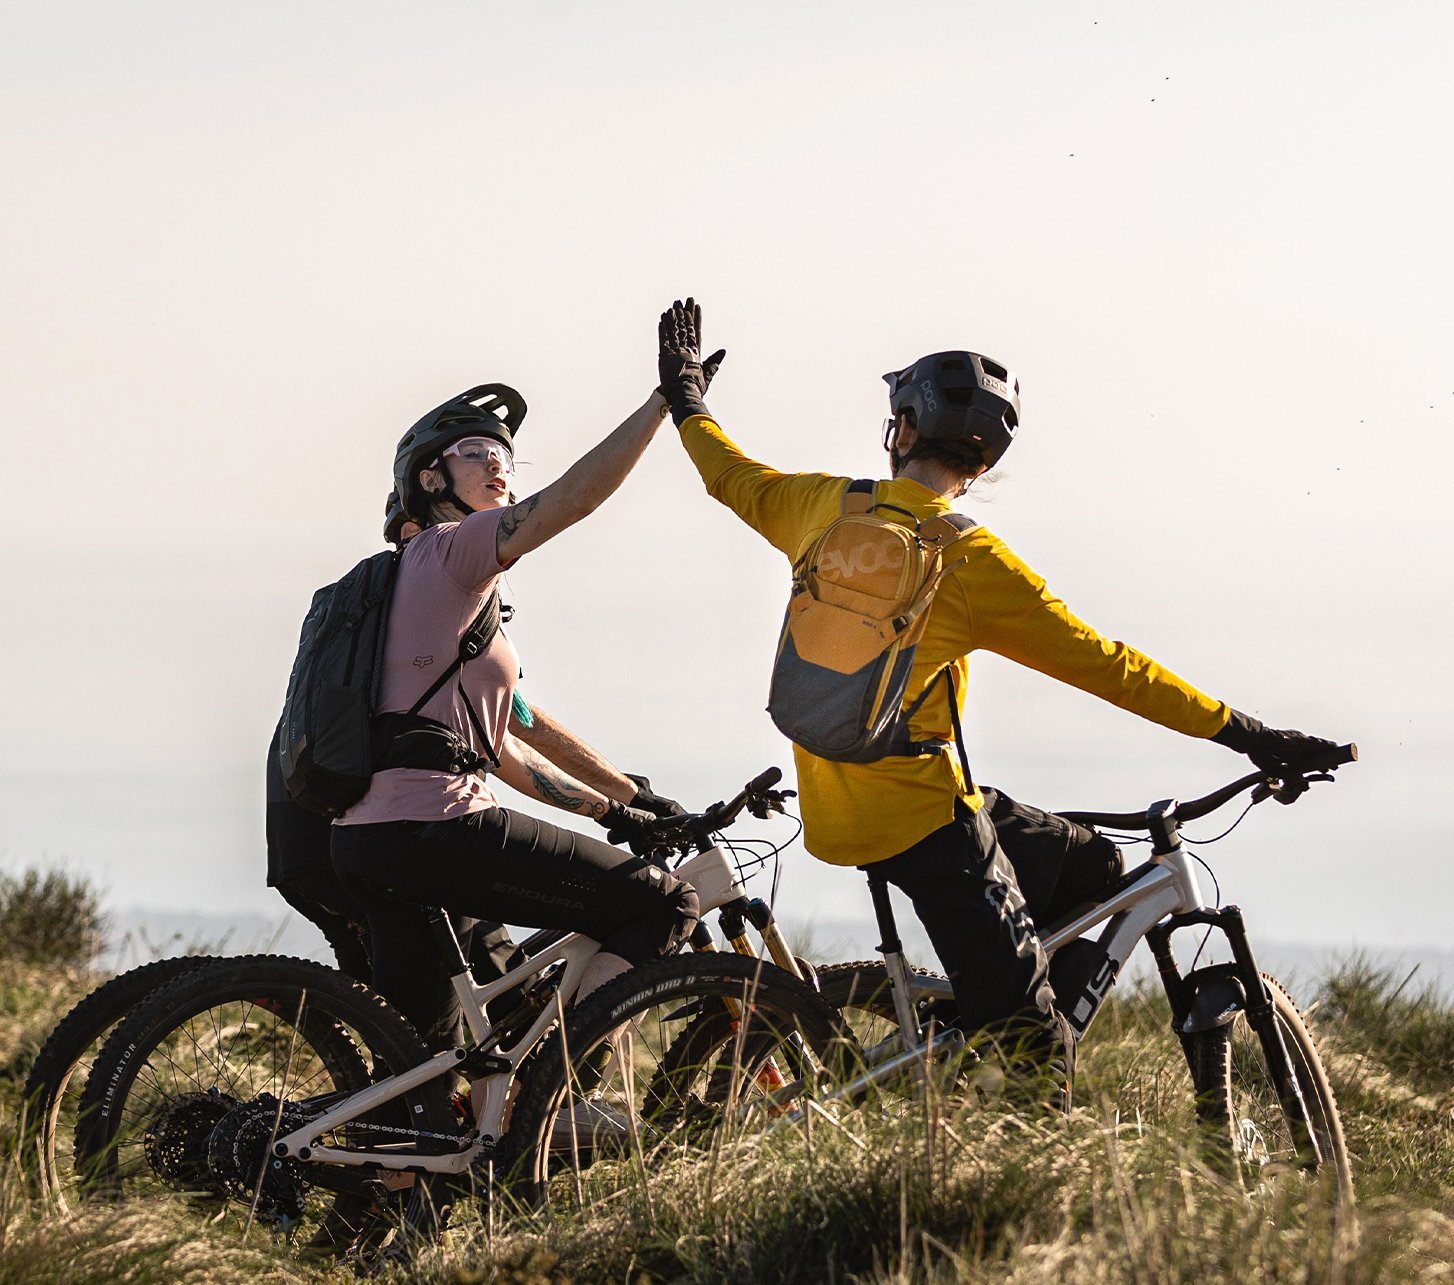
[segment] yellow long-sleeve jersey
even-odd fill
[[[952,667],[961,702],[968,686],[969,652],[987,649],[1169,728],[1194,737],[1210,737],[1226,726],[1231,710],[1125,643],[1109,640],[1079,618],[993,533],[980,525],[954,544],[955,566],[938,588],[916,656],[904,703],[911,704],[946,664]],[[964,781],[956,752],[855,763],[828,761],[794,746],[806,846],[813,855],[835,865],[863,865],[895,855],[953,819],[956,798],[977,809],[982,801],[973,784]],[[793,561],[839,513],[849,478],[815,474],[783,474],[745,455],[709,416],[695,415],[680,425],[681,438],[708,491]],[[878,483],[878,502],[906,510],[920,521],[950,510],[946,499],[913,480],[903,477]],[[911,721],[912,740],[953,739],[946,683],[944,697],[932,693]]]

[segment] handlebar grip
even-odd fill
[[[782,780],[783,772],[775,766],[768,768],[747,784],[745,788],[745,794],[755,794],[770,789]]]
[[[1303,772],[1329,770],[1358,760],[1358,752],[1356,743],[1341,745],[1299,761],[1293,765],[1298,772]]]

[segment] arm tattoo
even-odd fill
[[[585,801],[565,790],[563,781],[554,774],[544,771],[533,765],[528,765],[528,772],[535,787],[540,793],[544,800],[566,810],[579,811]]]
[[[607,806],[603,803],[593,803],[573,792],[569,787],[575,783],[569,778],[549,770],[549,764],[527,764],[527,770],[533,783],[543,800],[563,809],[578,812],[584,811],[586,815],[597,817],[604,814]]]
[[[540,494],[536,493],[511,507],[503,516],[500,523],[499,534],[506,537],[511,536],[523,525],[540,501]]]

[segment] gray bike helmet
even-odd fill
[[[514,451],[514,438],[528,410],[522,394],[507,385],[495,383],[473,387],[433,409],[410,428],[399,441],[394,464],[395,489],[409,518],[422,524],[428,524],[430,498],[451,501],[464,510],[451,486],[433,498],[423,491],[418,476],[421,469],[435,466],[446,446],[465,437],[482,436],[496,439]]]
[[[1010,447],[1020,421],[1019,383],[1015,376],[995,360],[969,351],[949,351],[926,355],[905,369],[882,376],[889,386],[890,404],[894,416],[907,409],[914,412],[914,426],[922,439],[977,455],[987,467],[992,467]]]

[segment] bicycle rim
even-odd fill
[[[872,1050],[882,1048],[885,1041],[895,1041],[901,1035],[886,966],[882,961],[863,961],[822,966],[817,969],[818,990],[825,1002],[838,1010],[870,1060],[874,1057]],[[911,983],[930,980],[943,981],[942,976],[923,969],[910,968]],[[914,1005],[921,1023],[928,1021],[933,1001],[925,998]]]
[[[795,1110],[825,1082],[837,1081],[857,1060],[856,1045],[834,1012],[807,985],[762,961],[726,956],[682,956],[634,970],[588,998],[544,1048],[524,1085],[506,1141],[503,1168],[516,1195],[533,1204],[587,1199],[589,1190],[615,1188],[628,1181],[645,1180],[678,1157],[695,1158],[740,1136],[756,1133]]]
[[[435,1180],[422,1177],[394,1191],[360,1168],[275,1160],[269,1150],[275,1137],[298,1128],[372,1081],[425,1060],[429,1056],[407,1023],[365,988],[318,964],[258,957],[218,970],[181,977],[149,1000],[108,1039],[88,1080],[77,1141],[80,1164],[93,1188],[116,1197],[168,1201],[196,1217],[264,1223],[296,1244],[333,1252],[378,1252],[393,1231],[431,1233],[439,1217]],[[442,1078],[314,1140],[331,1147],[439,1153],[458,1146]]]
[[[19,1130],[27,1166],[32,1166],[42,1192],[64,1213],[80,1195],[81,1177],[75,1167],[74,1142],[81,1096],[93,1062],[109,1032],[154,992],[181,974],[218,963],[215,957],[190,956],[153,961],[111,978],[79,1001],[58,1023],[37,1054],[22,1091],[23,1127]]]

